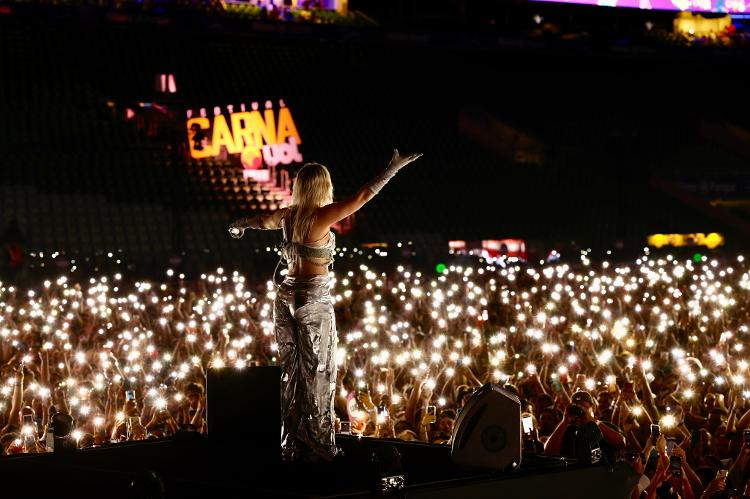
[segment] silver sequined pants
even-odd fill
[[[293,460],[313,455],[326,460],[332,459],[336,453],[333,420],[333,403],[336,384],[336,371],[335,354],[337,342],[334,308],[329,289],[329,275],[319,275],[306,277],[286,277],[278,288],[274,304],[274,316],[275,332],[282,372],[281,385],[282,455],[284,459]]]

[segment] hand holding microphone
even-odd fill
[[[244,233],[244,228],[236,227],[232,225],[228,228],[230,235],[230,236],[236,239],[239,239],[243,237]]]

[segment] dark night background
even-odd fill
[[[377,26],[274,25],[211,16],[119,14],[103,9],[14,4],[13,15],[0,16],[2,147],[1,213],[4,224],[16,218],[30,250],[63,250],[69,259],[120,249],[130,262],[159,266],[176,253],[195,265],[242,264],[250,251],[278,242],[276,233],[264,232],[238,242],[226,236],[226,225],[243,210],[234,202],[215,194],[182,158],[166,149],[176,138],[164,127],[153,133],[124,118],[125,109],[154,99],[154,75],[173,72],[180,90],[172,108],[179,109],[283,99],[290,108],[303,141],[300,149],[306,161],[319,161],[331,169],[337,199],[350,194],[387,164],[392,149],[425,152],[358,215],[354,232],[339,237],[340,246],[365,242],[412,240],[417,247],[445,250],[448,239],[525,238],[532,252],[543,255],[551,248],[642,249],[648,234],[658,232],[723,232],[730,247],[741,247],[748,235],[748,218],[741,201],[747,197],[747,84],[740,74],[748,59],[744,47],[686,47],[648,39],[643,23],[652,22],[655,30],[669,29],[673,13],[511,2],[466,2],[465,16],[458,16],[460,1],[436,7],[432,2],[351,2],[350,6],[379,21]],[[685,187],[702,184],[727,183],[734,193],[681,195]],[[710,205],[717,198],[739,201],[731,208]],[[531,157],[518,141],[520,136],[533,142]]]

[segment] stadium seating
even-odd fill
[[[627,103],[596,121],[589,115],[577,117],[569,109],[542,120],[509,90],[527,83],[516,74],[499,88],[490,69],[462,78],[466,57],[482,61],[483,53],[439,53],[428,47],[401,49],[394,63],[394,47],[376,43],[347,44],[333,39],[278,36],[181,26],[117,25],[105,22],[33,21],[11,17],[0,19],[0,57],[4,62],[4,77],[0,79],[0,112],[9,124],[0,138],[3,150],[2,221],[18,218],[32,248],[90,253],[116,247],[145,260],[182,252],[203,252],[218,260],[239,261],[252,245],[273,245],[278,234],[254,233],[252,241],[229,239],[224,228],[235,217],[276,209],[290,203],[289,192],[244,178],[236,159],[179,160],[165,148],[171,141],[169,132],[150,130],[142,118],[126,119],[127,108],[141,115],[140,103],[159,101],[152,87],[156,73],[169,72],[177,76],[179,116],[187,109],[283,99],[292,111],[303,141],[299,146],[305,160],[321,162],[331,169],[337,200],[351,194],[386,165],[395,146],[403,152],[422,151],[426,156],[405,170],[357,215],[355,231],[339,240],[343,244],[424,235],[427,239],[516,237],[555,240],[577,237],[610,245],[617,238],[640,238],[649,231],[678,226],[681,206],[641,187],[649,175],[637,180],[626,176],[631,164],[642,160],[620,158],[634,143],[629,138],[613,146],[603,129],[638,130],[653,141],[679,148],[684,141],[679,117],[650,128],[633,118],[627,123]],[[523,167],[493,153],[457,131],[457,113],[466,100],[491,107],[497,101],[524,127],[528,126],[549,148],[549,161],[542,167]],[[300,165],[280,168],[274,177],[292,176]],[[456,91],[436,92],[443,77]],[[639,171],[658,167],[658,157]]]

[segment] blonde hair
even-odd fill
[[[292,202],[287,213],[290,215],[293,242],[302,242],[309,233],[315,221],[317,208],[333,202],[333,187],[330,174],[325,166],[317,163],[306,163],[299,171],[296,176],[292,192]]]

